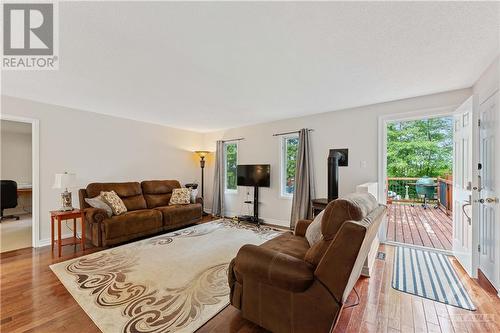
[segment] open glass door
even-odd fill
[[[472,210],[472,204],[471,200],[472,194],[472,130],[473,108],[472,97],[471,97],[458,108],[454,116],[454,140],[453,169],[453,253],[468,274],[472,276],[472,222],[471,218]]]
[[[500,262],[499,258],[500,254],[500,225],[499,192],[500,186],[499,159],[495,157],[495,153],[498,153],[500,129],[499,118],[500,100],[500,93],[497,91],[482,103],[479,107],[480,130],[479,155],[481,166],[479,173],[481,181],[479,183],[479,248],[479,269],[498,290],[500,287]]]

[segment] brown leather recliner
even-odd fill
[[[325,210],[321,223],[321,240],[311,247],[305,237],[306,230],[312,221],[302,220],[297,223],[295,233],[285,233],[259,246],[251,245],[244,245],[230,264],[228,275],[231,304],[241,310],[243,317],[273,332],[328,332],[336,321],[346,299],[359,277],[365,260],[385,214],[386,206],[378,204],[372,195],[365,193],[356,193],[338,199],[330,203]]]
[[[192,224],[202,219],[202,212],[201,197],[195,204],[181,205],[169,205],[172,190],[181,186],[177,180],[153,180],[153,181],[114,183],[91,183],[84,189],[79,190],[80,207],[84,209],[89,232],[92,242],[96,246],[108,246],[118,244],[123,242]],[[92,198],[98,196],[101,191],[111,191],[115,191],[122,200],[127,208],[127,212],[121,215],[108,217],[103,209],[92,208],[86,203],[85,198]]]

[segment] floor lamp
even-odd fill
[[[201,187],[202,207],[202,215],[204,216],[208,215],[204,210],[204,204],[205,200],[204,193],[204,172],[205,162],[205,158],[209,153],[209,151],[195,151],[196,154],[200,157],[201,177]]]

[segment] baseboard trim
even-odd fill
[[[47,239],[41,239],[38,241],[37,248],[51,245],[51,239],[49,238],[45,238]],[[63,239],[68,238],[69,238],[73,237],[73,233],[65,233],[67,234],[63,234],[62,237]],[[77,233],[77,236],[80,237],[81,237],[81,233]]]
[[[478,269],[478,277],[477,279],[478,283],[481,287],[481,288],[490,293],[494,294],[499,295],[499,291],[497,291],[495,287],[492,283],[481,270],[482,269]]]

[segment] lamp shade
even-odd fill
[[[209,151],[205,151],[199,150],[200,151],[195,151],[196,155],[197,153],[199,157],[202,158],[203,158],[210,153]]]
[[[72,188],[76,187],[76,174],[72,173],[57,173],[59,174],[55,174],[55,181],[53,187],[55,189],[61,189]]]

